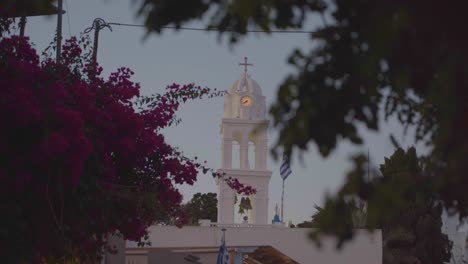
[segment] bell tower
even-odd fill
[[[267,135],[268,121],[265,117],[266,110],[265,97],[262,93],[260,86],[247,74],[247,66],[251,66],[245,57],[245,62],[238,64],[245,67],[244,72],[239,79],[232,86],[224,97],[224,113],[221,123],[221,148],[222,162],[221,167],[218,171],[225,178],[231,177],[238,179],[240,183],[256,188],[257,193],[248,197],[252,208],[249,213],[248,224],[268,224],[268,194],[269,183],[272,172],[267,169]],[[235,210],[236,196],[235,191],[228,186],[224,180],[218,179],[218,223],[229,224],[235,223]],[[238,158],[238,166],[233,166],[233,160]]]

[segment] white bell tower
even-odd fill
[[[248,221],[249,224],[268,224],[269,183],[272,172],[267,169],[267,134],[268,122],[265,118],[266,109],[265,98],[262,94],[260,87],[247,73],[247,66],[253,65],[247,62],[247,57],[244,63],[238,64],[245,67],[244,73],[232,86],[224,97],[224,115],[221,122],[221,141],[222,162],[221,167],[217,172],[224,174],[224,178],[232,177],[238,179],[240,183],[251,186],[256,189],[257,193],[249,197],[251,202],[252,209]],[[217,183],[218,187],[218,223],[226,224],[230,224],[234,223],[235,191],[228,186],[224,180],[218,179]],[[234,168],[232,163],[234,155],[238,155],[239,159],[239,166]],[[239,153],[233,153],[233,144],[239,144]],[[254,154],[249,157],[249,152]],[[255,148],[250,152],[249,148]]]

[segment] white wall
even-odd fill
[[[226,243],[228,247],[249,246],[265,246],[270,245],[300,263],[308,264],[313,263],[340,264],[346,263],[375,264],[382,263],[382,242],[381,233],[379,230],[371,234],[364,230],[360,231],[356,236],[353,241],[348,243],[340,252],[335,249],[335,240],[332,238],[324,239],[322,249],[318,249],[308,237],[311,229],[295,228],[251,227],[228,227],[226,233]],[[186,227],[180,228],[169,226],[154,226],[149,228],[151,245],[147,250],[162,248],[169,248],[178,249],[188,248],[219,247],[222,232],[219,227]],[[127,249],[137,248],[136,243],[131,242],[127,242]]]

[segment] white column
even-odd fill
[[[258,169],[265,170],[267,165],[266,163],[267,151],[267,140],[263,138],[261,138],[257,140],[255,148],[256,161],[255,168]]]
[[[249,223],[254,224],[256,223],[255,218],[256,207],[255,200],[255,195],[250,195],[249,197],[252,208],[248,213]]]
[[[218,217],[217,221],[218,223],[227,224],[233,224],[234,222],[234,194],[233,190],[229,188],[223,179],[221,183],[221,180],[219,185],[218,208]]]
[[[240,144],[240,169],[249,169],[248,166],[248,143],[244,141],[243,140]]]
[[[258,185],[254,186],[257,190],[257,192],[254,197],[254,201],[255,207],[252,209],[254,209],[255,219],[255,224],[258,224],[265,225],[270,223],[268,217],[269,195],[269,179],[264,178],[259,181]]]
[[[222,168],[227,169],[231,169],[232,167],[232,144],[233,140],[230,138],[223,138],[222,143]]]

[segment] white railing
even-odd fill
[[[240,227],[245,228],[286,228],[286,226],[282,224],[251,224],[235,223],[231,224],[217,223],[211,222],[209,223],[203,223],[199,226],[206,227],[207,227],[236,228]]]

